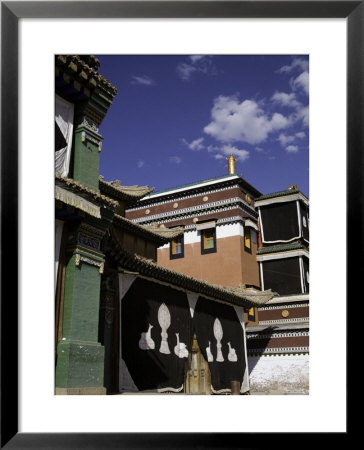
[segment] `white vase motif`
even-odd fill
[[[217,342],[217,354],[216,361],[221,362],[225,361],[221,350],[222,345],[221,344],[221,340],[223,336],[223,330],[220,322],[218,318],[216,318],[214,323],[213,330],[215,338]]]
[[[153,327],[153,325],[149,324],[149,327],[147,332],[142,332],[141,335],[139,342],[139,347],[140,349],[145,350],[153,349],[155,348],[155,344],[152,338],[151,337],[151,330]]]
[[[165,354],[169,354],[171,353],[167,341],[168,335],[166,331],[169,327],[171,322],[171,318],[170,313],[167,306],[163,303],[162,304],[159,308],[158,313],[158,321],[160,326],[162,330],[161,334],[162,340],[160,346],[159,352]]]
[[[185,357],[187,358],[189,353],[187,348],[185,344],[179,341],[179,333],[175,333],[177,338],[177,344],[174,348],[174,352],[179,358],[183,358]]]
[[[207,358],[208,362],[213,362],[213,357],[210,346],[210,341],[209,340],[209,345],[207,348],[206,346],[206,350]]]
[[[235,349],[231,347],[230,342],[228,342],[229,349],[228,360],[232,362],[236,362],[237,361],[237,357]]]

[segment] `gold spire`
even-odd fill
[[[235,166],[236,160],[233,155],[232,152],[229,157],[230,158],[226,158],[227,162],[228,160],[228,174],[231,175],[236,174],[236,171]]]

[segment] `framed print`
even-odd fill
[[[1,6],[1,309],[1,445],[5,448],[199,448],[250,448],[283,433],[303,433],[303,440],[311,433],[335,432],[346,438],[345,415],[346,389],[345,338],[346,303],[359,275],[359,265],[353,263],[352,247],[361,249],[362,223],[362,162],[363,30],[364,8],[362,1],[152,1],[67,2],[49,1],[32,2],[2,1]],[[152,396],[53,395],[55,371],[43,357],[54,358],[54,317],[49,317],[53,307],[47,300],[53,288],[54,228],[46,205],[53,199],[54,178],[48,169],[50,159],[46,149],[54,140],[52,124],[54,96],[54,55],[87,54],[228,54],[263,54],[266,47],[268,54],[310,54],[310,76],[312,80],[312,142],[322,157],[312,157],[312,222],[324,221],[312,233],[313,287],[313,342],[321,342],[329,336],[334,344],[325,346],[325,355],[320,354],[320,345],[313,345],[313,381],[309,395],[294,399],[287,396],[261,396],[239,397],[207,396],[202,400],[189,402],[189,396],[163,396],[163,402]],[[197,224],[205,238],[201,251],[205,259],[216,252],[216,234],[214,221],[202,221]],[[59,123],[59,150],[70,149],[71,119]],[[188,243],[174,238],[168,258],[177,264],[183,259]],[[155,311],[164,334],[170,325],[170,310],[164,305]],[[247,222],[245,255],[256,242],[255,224]],[[140,349],[152,348],[151,325],[143,330]],[[72,105],[59,96],[56,106],[69,118],[73,115]],[[177,338],[177,357],[183,358],[185,336],[172,329]],[[215,336],[219,344],[228,325],[215,320]],[[316,409],[332,414],[324,425],[314,421]],[[316,373],[322,368],[332,391],[323,389],[324,381],[315,382]],[[104,266],[94,246],[94,269],[102,273]],[[265,416],[274,416],[262,424],[252,419],[260,412]],[[91,261],[81,252],[74,264]],[[101,142],[88,138],[90,143],[101,152]],[[337,408],[330,408],[331,395],[335,397]],[[289,422],[293,410],[298,415],[295,423]],[[85,203],[95,217],[100,211]],[[327,324],[337,321],[338,333]],[[167,342],[163,341],[162,352],[168,354]],[[319,359],[331,362],[328,370]],[[68,163],[65,158],[60,166],[62,171]],[[60,199],[65,194],[59,184]],[[233,361],[236,354],[229,344]],[[144,77],[139,83],[152,82]]]

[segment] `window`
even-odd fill
[[[244,248],[247,252],[251,253],[251,231],[250,227],[244,227]]]
[[[170,245],[170,259],[184,258],[184,236],[182,235],[172,240],[171,244]]]
[[[248,313],[248,320],[251,321],[255,321],[255,309],[256,308],[253,307],[249,308]]]
[[[215,228],[208,228],[210,229],[201,230],[201,253],[204,254],[216,252],[216,233]]]

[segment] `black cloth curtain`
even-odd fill
[[[295,201],[293,202],[282,203],[276,204],[261,206],[261,215],[263,227],[264,240],[273,242],[278,241],[287,241],[299,236],[299,227],[297,209],[297,205]]]
[[[307,206],[301,202],[300,203],[300,207],[302,226],[302,232],[303,238],[309,241],[309,228],[308,223],[309,211]]]
[[[234,308],[231,306],[199,297],[195,309],[193,320],[193,325],[196,335],[199,347],[203,356],[208,363],[210,369],[212,386],[215,391],[230,389],[231,386],[230,381],[243,381],[246,365],[244,345],[244,334],[243,329]]]
[[[302,258],[303,264],[303,276],[305,291],[307,293],[309,293],[309,259],[305,257]]]
[[[264,282],[264,289],[271,289],[281,295],[296,294],[302,293],[301,278],[299,259],[299,257],[290,257],[292,258],[262,261]]]
[[[136,386],[140,390],[152,390],[169,388],[178,389],[183,385],[192,342],[192,322],[186,294],[173,288],[137,278],[122,300],[121,307],[122,349],[122,357]],[[162,339],[162,330],[165,335]]]

